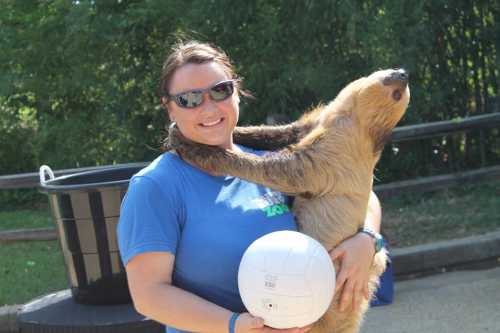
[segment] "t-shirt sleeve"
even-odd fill
[[[118,242],[121,258],[124,266],[135,256],[142,253],[151,252],[169,252],[175,255],[181,232],[181,207],[173,188],[162,188],[154,181],[146,177],[141,176],[137,176],[132,178],[121,206],[120,215],[117,231]]]

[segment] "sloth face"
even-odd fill
[[[369,135],[374,140],[374,151],[379,152],[385,143],[390,137],[392,130],[402,117],[409,103],[410,93],[408,85],[409,74],[403,69],[389,69],[375,72],[369,76],[358,80],[356,85],[357,91],[354,106],[354,113],[367,130]]]
[[[408,104],[410,95],[408,84],[408,80],[409,76],[405,70],[401,69],[395,70],[390,69],[375,72],[369,76],[359,80],[359,89],[357,97],[357,107],[361,113],[387,113],[400,112],[405,110]]]

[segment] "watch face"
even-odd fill
[[[375,246],[376,252],[379,252],[384,246],[384,242],[382,237],[376,237],[375,242]]]

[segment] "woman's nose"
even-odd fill
[[[202,111],[205,112],[211,112],[216,110],[217,108],[217,102],[212,99],[209,95],[208,93],[204,93],[203,96]]]

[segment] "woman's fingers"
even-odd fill
[[[352,301],[353,295],[355,290],[354,289],[354,284],[352,280],[348,280],[343,289],[340,302],[340,311],[343,312],[346,310]]]
[[[286,329],[276,329],[271,327],[265,326],[264,327],[261,332],[264,333],[304,333],[307,331],[302,331],[301,328],[296,328],[298,327]]]
[[[235,323],[235,331],[236,333],[240,333],[255,332],[264,328],[264,321],[262,318],[256,317],[252,315],[249,313],[242,313],[237,319]]]
[[[361,294],[360,292],[361,290],[357,288],[354,288],[354,290],[352,300],[350,306],[350,310],[353,311],[357,310],[358,304],[359,304],[360,294]]]
[[[339,247],[335,248],[329,252],[330,258],[331,256],[332,261],[334,261],[339,258],[343,256],[345,254],[345,250],[343,248]]]
[[[368,300],[368,289],[366,283],[356,283],[353,279],[349,279],[345,285],[341,295],[340,304],[339,308],[341,312],[348,310],[353,311],[358,309],[364,296]]]
[[[352,310],[354,311],[358,311],[361,304],[362,300],[365,296],[365,284],[363,283],[358,283],[357,285],[356,283],[355,293],[354,291],[352,302]]]
[[[313,324],[311,324],[301,328],[297,327],[286,329],[276,329],[271,327],[265,326],[262,329],[258,330],[262,333],[305,333],[310,330],[313,326]]]
[[[304,327],[300,328],[300,333],[304,333],[310,330],[313,326],[313,324],[309,324],[311,325],[308,325]]]
[[[335,294],[344,287],[345,282],[346,282],[349,275],[349,274],[348,270],[341,265],[339,274],[338,274],[335,285]]]
[[[253,317],[252,319],[251,317],[250,326],[252,328],[260,328],[264,327],[264,320],[261,318],[257,317]]]

